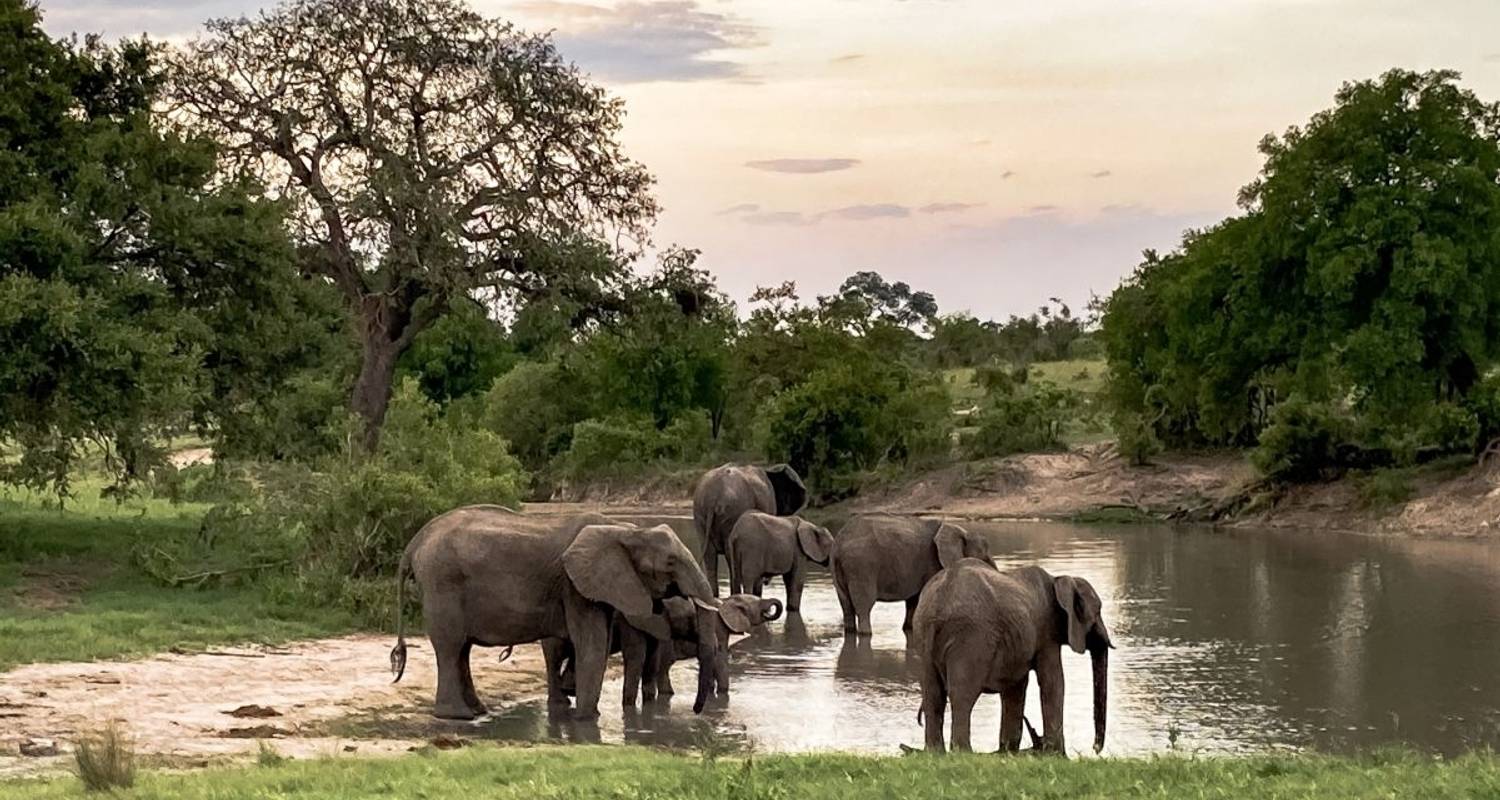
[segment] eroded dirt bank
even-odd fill
[[[439,747],[463,736],[463,723],[441,723],[427,716],[435,687],[435,667],[424,638],[415,639],[403,681],[393,685],[387,667],[391,636],[359,635],[297,643],[281,647],[230,647],[194,654],[166,654],[134,662],[31,664],[0,675],[0,778],[69,768],[71,742],[100,730],[112,719],[121,722],[143,759],[172,766],[201,766],[221,760],[254,756],[265,739],[282,756],[309,757],[352,752],[362,755],[403,753],[442,737]],[[545,696],[544,670],[538,646],[518,646],[509,660],[498,664],[495,650],[475,650],[471,665],[483,699],[494,707]],[[377,712],[404,738],[345,738],[330,734],[341,720]],[[19,756],[24,743],[29,750],[55,742],[60,753],[50,756]]]

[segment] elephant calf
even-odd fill
[[[735,593],[746,592],[759,597],[766,582],[779,575],[785,584],[787,612],[798,612],[808,569],[811,564],[827,566],[835,541],[827,529],[796,516],[780,517],[752,510],[741,517],[730,532],[727,548],[731,566],[731,588]]]
[[[875,602],[900,601],[907,604],[903,630],[911,630],[918,599],[928,581],[942,569],[966,557],[990,561],[988,540],[959,526],[937,520],[886,515],[856,516],[846,524],[835,539],[832,551],[833,582],[843,611],[845,631],[871,635],[870,614]]]
[[[807,503],[807,490],[796,470],[785,464],[764,467],[745,465],[725,464],[710,470],[701,477],[694,489],[693,504],[694,525],[701,538],[703,565],[715,596],[719,595],[718,562],[721,551],[728,560],[731,579],[731,593],[741,592],[733,584],[733,561],[728,549],[728,538],[736,522],[747,512],[758,511],[783,516],[795,514]]]
[[[622,653],[623,659],[622,705],[635,706],[638,696],[646,702],[675,693],[670,680],[670,668],[676,661],[692,659],[711,663],[710,694],[727,694],[729,687],[727,666],[729,642],[734,634],[746,634],[768,622],[780,618],[783,608],[779,600],[764,600],[748,594],[737,594],[712,603],[673,597],[663,600],[661,613],[640,617],[615,616],[610,651]],[[570,650],[564,650],[561,685],[571,695],[574,676]],[[712,643],[707,659],[700,659],[703,641]]]
[[[641,528],[591,513],[566,520],[531,516],[496,506],[469,506],[433,518],[415,535],[403,554],[397,576],[398,640],[391,653],[391,668],[399,681],[406,661],[401,593],[408,575],[413,576],[422,592],[424,621],[438,664],[436,717],[468,720],[487,712],[476,693],[468,662],[472,646],[503,646],[542,641],[548,672],[550,699],[563,696],[557,684],[559,643],[567,642],[573,650],[577,676],[577,717],[595,718],[609,649],[610,625],[615,613],[649,617],[659,601],[675,597],[708,603],[714,594],[695,558],[669,526]],[[712,663],[700,660],[699,708],[712,678]]]
[[[1102,618],[1100,597],[1086,579],[1069,576],[1054,576],[1035,566],[1001,573],[989,560],[962,559],[934,577],[922,594],[915,613],[914,646],[922,660],[922,703],[918,718],[924,725],[927,750],[942,751],[945,706],[952,703],[952,749],[969,751],[971,711],[981,692],[1001,694],[1000,750],[1018,750],[1029,675],[1034,669],[1041,694],[1044,751],[1065,752],[1063,728],[1064,684],[1061,648],[1064,642],[1077,653],[1089,652],[1093,662],[1094,748],[1097,753],[1104,745],[1107,709],[1108,651],[1114,646]]]

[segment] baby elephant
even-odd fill
[[[780,517],[752,510],[741,516],[731,531],[727,545],[731,566],[731,592],[747,592],[759,597],[765,583],[775,576],[782,577],[786,591],[786,611],[799,613],[801,596],[810,564],[827,565],[835,541],[827,529],[796,516]]]
[[[915,613],[914,646],[924,663],[921,680],[922,703],[918,718],[925,726],[926,749],[942,752],[945,706],[952,702],[952,749],[969,751],[971,711],[981,692],[1001,694],[1000,749],[1012,751],[1019,748],[1029,673],[1035,670],[1040,690],[1043,721],[1042,750],[1065,753],[1063,729],[1064,683],[1061,650],[1064,643],[1078,653],[1089,652],[1093,664],[1094,751],[1104,746],[1107,707],[1108,651],[1114,646],[1101,615],[1101,599],[1087,580],[1070,576],[1054,576],[1035,566],[1001,573],[989,560],[963,558],[938,573],[922,592]]]

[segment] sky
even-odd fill
[[[941,310],[994,318],[1030,313],[1052,296],[1079,308],[1094,294],[1106,294],[1132,271],[1143,248],[1172,249],[1184,231],[1234,214],[1236,193],[1260,168],[1257,142],[1330,106],[1341,82],[1375,77],[1389,68],[1455,68],[1482,98],[1500,101],[1500,0],[614,0],[472,0],[477,9],[535,31],[552,31],[559,50],[626,103],[625,145],[655,176],[662,210],[653,243],[696,247],[726,293],[742,304],[755,287],[795,280],[804,299],[831,292],[851,273],[866,269],[934,293]],[[41,0],[48,30],[189,39],[206,18],[255,14],[258,0],[123,2],[117,0]]]

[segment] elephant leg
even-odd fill
[[[657,684],[660,667],[660,653],[661,645],[659,641],[653,637],[647,636],[644,640],[644,658],[641,679],[640,694],[643,704],[655,701],[657,694]]]
[[[925,744],[926,749],[931,752],[945,752],[944,723],[947,701],[947,696],[943,677],[936,665],[929,663],[924,670],[921,683],[922,695],[921,712],[924,726]]]
[[[456,602],[440,596],[424,606],[424,616],[437,664],[437,688],[433,714],[437,718],[468,720],[478,716],[465,698],[467,663],[469,648],[464,631],[462,613]]]
[[[1050,752],[1065,753],[1063,718],[1065,688],[1063,667],[1059,648],[1053,647],[1045,650],[1037,656],[1036,668],[1043,718],[1043,749]]]
[[[902,629],[905,632],[910,632],[913,628],[915,612],[921,595],[917,595],[907,599],[905,602],[906,609]]]
[[[646,672],[647,660],[647,646],[643,640],[650,637],[633,634],[623,634],[625,640],[622,644],[622,658],[624,665],[624,672],[622,696],[622,706],[630,707],[636,704],[638,694],[644,691],[643,680]]]
[[[464,703],[477,716],[483,716],[489,711],[479,698],[473,680],[471,669],[472,642],[466,642],[462,647],[459,659],[461,687]]]
[[[857,620],[856,630],[859,635],[870,636],[872,632],[871,613],[876,602],[876,595],[873,587],[851,587],[851,599]]]
[[[574,710],[574,719],[590,720],[598,718],[598,707],[609,648],[609,617],[603,610],[593,607],[580,606],[569,609],[568,629],[573,648],[574,671],[576,678],[576,704]]]
[[[721,652],[714,658],[714,678],[717,694],[721,696],[727,696],[730,690],[728,664],[728,657],[727,653]]]
[[[790,613],[800,613],[800,602],[804,581],[801,569],[795,569],[794,571],[783,576],[783,581],[786,594],[786,611]]]
[[[971,720],[973,708],[979,697],[981,684],[978,676],[961,664],[949,669],[949,696],[952,709],[951,745],[954,752],[971,752]]]
[[[704,539],[703,548],[703,563],[705,575],[711,587],[715,597],[720,596],[718,573],[719,550],[712,531],[704,530],[702,534]]]
[[[660,654],[658,660],[658,665],[656,686],[658,695],[665,697],[671,697],[675,692],[671,682],[671,668],[675,662],[670,643],[663,642],[660,647]]]
[[[846,633],[852,633],[856,631],[856,616],[852,600],[847,588],[839,575],[835,572],[834,581],[835,592],[842,611],[844,622],[844,629]]]
[[[551,705],[567,706],[570,702],[563,686],[563,675],[564,661],[566,657],[566,640],[554,638],[547,638],[541,642],[547,676],[548,690],[548,700]]]
[[[1000,752],[1014,752],[1019,750],[1022,737],[1022,723],[1025,707],[1025,699],[1029,677],[1029,673],[1019,680],[1004,688],[1001,694],[1002,712],[1000,727],[999,748]]]

